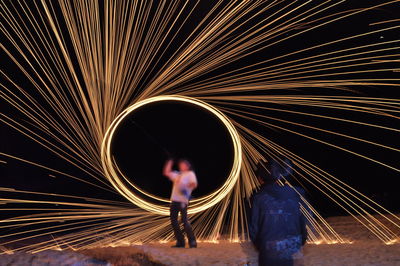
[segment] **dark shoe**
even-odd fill
[[[197,242],[193,241],[194,242],[190,242],[189,245],[190,248],[197,248]]]

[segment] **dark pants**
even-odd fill
[[[173,228],[174,234],[177,241],[177,245],[184,245],[185,243],[183,232],[181,231],[178,219],[179,211],[181,214],[181,219],[184,226],[184,230],[189,241],[189,243],[195,243],[196,241],[192,228],[188,219],[187,212],[187,204],[186,204],[179,202],[172,202],[170,206],[170,214],[171,224]]]

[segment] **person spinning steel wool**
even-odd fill
[[[192,165],[188,160],[184,159],[178,160],[178,167],[179,171],[173,171],[172,167],[173,167],[174,162],[171,158],[164,164],[163,175],[169,178],[173,182],[173,186],[171,196],[170,215],[171,223],[177,243],[172,247],[181,248],[185,248],[185,240],[178,221],[178,216],[180,212],[185,233],[188,239],[190,248],[196,248],[197,244],[195,236],[188,218],[187,211],[188,205],[192,192],[198,185],[196,176],[193,170]]]
[[[268,171],[260,162],[256,173],[259,179],[263,180],[263,184],[259,191],[254,195],[251,213],[251,219],[249,229],[250,238],[255,245],[259,252],[259,265],[278,266],[290,266],[297,262],[301,263],[301,248],[305,243],[307,238],[306,223],[306,217],[301,213],[300,206],[302,200],[299,194],[304,195],[304,190],[299,187],[288,186],[287,181],[293,171],[291,160],[285,159],[281,161],[273,161],[269,162]]]

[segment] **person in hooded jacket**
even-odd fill
[[[285,159],[281,161],[272,161],[269,163],[268,170],[260,162],[257,166],[257,177],[265,182],[260,189],[253,197],[249,230],[250,237],[259,252],[259,265],[280,266],[287,266],[294,265],[294,256],[301,257],[301,248],[305,243],[307,239],[306,220],[300,209],[300,204],[302,201],[300,195],[304,196],[304,190],[299,187],[288,186],[287,180],[293,171],[291,160]]]

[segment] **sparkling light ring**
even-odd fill
[[[101,160],[105,176],[117,191],[135,205],[145,210],[162,215],[169,215],[169,207],[165,205],[166,200],[145,192],[131,182],[128,181],[135,189],[141,193],[156,200],[165,203],[159,205],[147,201],[134,193],[128,188],[123,180],[127,180],[117,167],[113,159],[111,151],[111,145],[114,134],[120,124],[130,113],[147,104],[162,101],[179,101],[189,103],[201,107],[215,115],[224,125],[228,131],[232,139],[234,154],[232,169],[224,184],[220,188],[209,194],[199,198],[192,200],[188,210],[189,214],[197,213],[213,206],[223,199],[231,191],[238,179],[240,173],[242,158],[242,151],[240,137],[232,123],[224,114],[214,107],[203,101],[194,98],[176,95],[170,95],[166,96],[158,96],[146,99],[136,103],[124,110],[112,123],[108,129],[103,140],[101,150]]]

